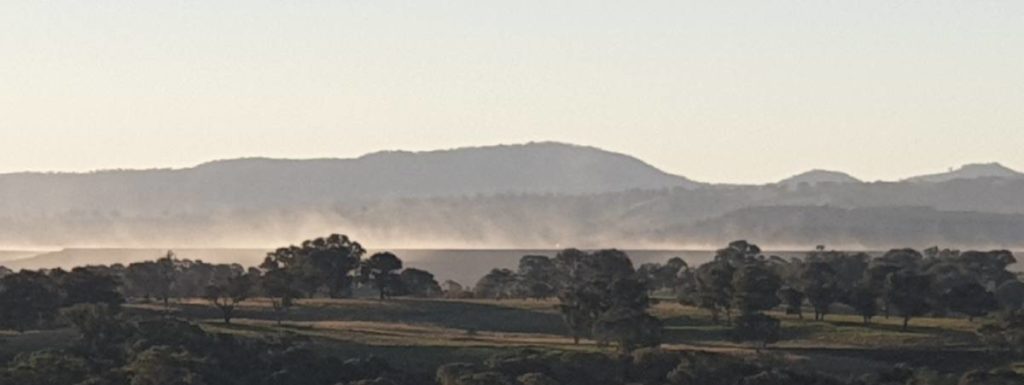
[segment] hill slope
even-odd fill
[[[794,188],[803,185],[809,185],[811,186],[823,183],[835,183],[839,184],[846,183],[862,183],[860,180],[845,173],[841,172],[816,169],[796,175],[778,182],[777,184],[791,188]]]
[[[394,198],[412,198],[510,193],[592,194],[637,189],[657,189],[671,187],[693,188],[699,185],[682,177],[665,173],[635,158],[594,148],[548,142],[424,152],[380,152],[353,159],[286,160],[258,158],[218,161],[180,170],[107,171],[85,174],[48,174],[32,173],[0,175],[0,211],[12,215],[19,213],[31,215],[72,211],[115,211],[122,215],[168,211],[178,213],[225,209],[276,209]]]
[[[0,174],[0,245],[15,248],[112,247],[270,248],[333,232],[346,233],[372,247],[451,248],[664,247],[695,245],[713,247],[734,238],[756,238],[762,245],[835,243],[888,246],[894,233],[907,243],[957,246],[1022,246],[1024,241],[1024,181],[1000,166],[967,166],[953,176],[915,181],[862,183],[843,173],[815,170],[772,185],[703,185],[663,172],[635,158],[593,148],[554,143],[535,143],[427,152],[383,152],[352,159],[289,160],[251,159],[219,161],[181,170],[109,171],[86,174]],[[49,256],[88,260],[87,252]]]
[[[1000,179],[1019,179],[1024,180],[1024,174],[1004,166],[998,163],[987,163],[983,164],[971,164],[965,165],[958,169],[947,172],[913,177],[906,179],[906,181],[919,183],[923,182],[928,183],[938,183],[961,179],[999,178]]]

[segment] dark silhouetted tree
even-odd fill
[[[55,282],[48,276],[40,272],[22,271],[18,273],[8,275],[0,279],[0,325],[21,332],[53,320],[57,314],[61,304],[61,295]]]
[[[839,278],[830,265],[825,262],[811,262],[803,264],[803,270],[799,277],[802,290],[806,295],[815,312],[815,320],[824,320],[829,311],[832,304],[837,301],[840,296],[840,290]]]
[[[149,261],[133,263],[128,266],[125,277],[129,285],[135,289],[134,291],[141,292],[143,296],[159,299],[164,305],[165,309],[169,309],[169,300],[173,293],[174,285],[176,278],[176,259],[175,255],[172,251],[168,251],[166,256],[155,261]]]
[[[373,255],[362,263],[361,274],[365,282],[371,283],[378,291],[380,300],[386,299],[399,292],[401,283],[398,273],[403,267],[402,261],[395,255],[389,252],[382,252]]]
[[[621,350],[629,350],[641,346],[655,346],[660,343],[661,328],[660,322],[645,313],[649,303],[647,286],[637,275],[628,256],[619,250],[603,250],[587,253],[574,249],[566,249],[554,258],[561,271],[558,275],[568,278],[559,293],[559,308],[572,337],[577,343],[580,338],[595,337],[602,343],[616,342]]]
[[[361,245],[344,235],[333,234],[327,237],[304,241],[300,246],[292,246],[278,249],[268,255],[261,266],[265,270],[281,269],[293,276],[296,287],[302,290],[309,298],[322,290],[333,298],[346,297],[351,295],[354,271],[359,268],[365,251]]]
[[[285,314],[294,304],[294,300],[302,295],[302,292],[296,288],[295,277],[283,269],[272,269],[265,272],[260,279],[263,293],[269,298],[276,317],[277,323],[281,324]]]
[[[701,308],[706,309],[710,312],[715,322],[719,322],[721,313],[726,314],[726,319],[731,322],[731,317],[733,290],[732,282],[734,273],[736,269],[733,265],[724,260],[714,260],[698,267],[695,272],[696,290],[692,302]]]
[[[846,303],[853,308],[856,313],[861,316],[864,324],[866,325],[870,323],[872,318],[878,314],[878,303],[879,291],[872,287],[866,282],[860,285],[855,286],[847,296]]]
[[[239,303],[249,298],[252,294],[255,278],[247,274],[242,274],[228,279],[227,282],[209,285],[206,290],[204,296],[212,305],[220,310],[225,324],[230,324],[234,311]]]
[[[61,277],[58,281],[60,288],[64,295],[63,306],[72,306],[78,304],[97,304],[102,303],[116,309],[125,301],[120,291],[121,281],[113,275],[82,267],[77,267]]]
[[[759,350],[766,347],[770,344],[778,341],[780,336],[780,321],[773,317],[771,317],[759,312],[752,313],[744,313],[736,317],[732,331],[732,337],[735,342],[755,342],[755,347]]]
[[[996,288],[995,295],[1001,309],[1006,312],[1020,310],[1024,307],[1024,283],[1015,279],[1004,282]]]
[[[889,275],[884,295],[888,303],[893,306],[896,314],[903,318],[903,330],[907,329],[910,319],[925,314],[931,307],[928,300],[931,293],[931,275],[902,271]]]
[[[593,329],[593,335],[599,342],[614,342],[621,352],[628,352],[640,347],[658,346],[661,342],[662,334],[662,324],[659,319],[648,314],[641,309],[623,306],[616,306],[600,314],[594,322]]]
[[[797,315],[798,318],[803,319],[802,314],[802,309],[803,303],[806,297],[803,292],[790,286],[786,286],[778,292],[783,302],[786,306],[786,314]]]
[[[973,251],[966,251],[957,255],[953,259],[975,278],[984,287],[996,287],[1007,281],[1015,280],[1015,274],[1009,271],[1008,267],[1016,263],[1017,261],[1013,253],[1007,250],[994,250],[989,252]]]
[[[441,287],[435,279],[433,274],[423,270],[412,268],[407,268],[401,273],[399,278],[404,294],[416,297],[430,298],[439,296],[443,294]]]
[[[984,316],[997,309],[999,305],[993,293],[986,290],[981,284],[970,282],[953,287],[942,294],[943,302],[947,304],[951,310],[968,316],[972,322],[974,318]]]
[[[766,311],[774,308],[781,303],[778,294],[782,284],[781,278],[771,270],[762,262],[748,262],[738,268],[733,278],[733,306],[742,313],[752,313]]]
[[[737,269],[733,279],[734,306],[741,314],[736,318],[733,327],[733,337],[737,342],[754,341],[759,349],[777,341],[779,337],[779,321],[773,317],[767,316],[763,312],[774,308],[781,303],[778,293],[782,285],[781,278],[773,269],[769,268],[768,262],[764,260],[747,260]]]
[[[520,295],[526,298],[539,299],[548,298],[554,296],[557,292],[556,283],[558,282],[556,266],[555,262],[549,257],[537,255],[527,255],[520,259],[517,273],[519,280],[518,282],[519,286],[518,291]]]
[[[473,288],[475,297],[479,298],[496,299],[505,299],[513,297],[517,286],[518,278],[515,273],[508,269],[494,269],[480,279]]]

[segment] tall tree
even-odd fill
[[[779,292],[782,301],[786,306],[786,314],[797,315],[798,318],[803,319],[802,312],[803,303],[806,297],[806,295],[801,291],[791,286],[784,286]]]
[[[403,266],[402,262],[395,254],[388,252],[381,252],[373,255],[362,263],[361,276],[365,281],[370,283],[378,290],[380,299],[383,300],[392,296],[397,293],[401,282],[397,273]]]
[[[800,275],[802,290],[807,296],[808,300],[814,309],[815,316],[815,320],[824,320],[826,315],[829,313],[830,307],[840,296],[840,286],[838,276],[829,264],[825,262],[811,262],[803,264],[803,270]]]
[[[517,274],[519,278],[519,291],[522,296],[527,298],[538,299],[548,298],[553,296],[557,293],[556,264],[552,259],[546,256],[536,255],[527,255],[520,258]]]
[[[749,262],[739,268],[733,278],[733,297],[734,307],[742,313],[751,313],[767,311],[776,307],[781,303],[778,293],[782,285],[781,278],[768,268],[764,262]]]
[[[296,288],[295,277],[283,269],[269,269],[263,275],[260,281],[263,293],[269,298],[276,317],[278,326],[283,322],[284,315],[294,304],[294,300],[302,295],[302,291]]]
[[[903,318],[903,330],[907,329],[911,318],[925,314],[931,307],[929,300],[931,288],[931,276],[909,271],[903,271],[889,275],[885,291],[885,297],[888,303],[893,306],[897,314]]]
[[[440,296],[443,293],[441,287],[435,279],[433,274],[423,270],[412,268],[406,268],[401,273],[399,277],[400,282],[405,294],[414,296],[427,298]]]
[[[696,287],[694,302],[697,306],[709,310],[713,319],[718,322],[722,313],[726,314],[726,320],[731,322],[733,287],[732,282],[736,268],[726,260],[715,260],[704,264],[697,268],[695,274]]]
[[[854,309],[862,318],[864,325],[870,324],[872,318],[878,314],[878,303],[879,291],[872,287],[869,283],[866,282],[854,287],[847,296],[846,303]]]
[[[865,274],[868,284],[872,287],[883,293],[880,297],[884,316],[888,318],[891,313],[893,305],[890,300],[891,296],[885,294],[891,275],[901,272],[910,272],[918,270],[923,260],[923,255],[915,250],[907,248],[902,249],[893,249],[887,252],[882,256],[871,260],[868,268]]]
[[[782,285],[781,278],[764,260],[748,260],[738,268],[733,280],[734,299],[735,307],[741,314],[736,318],[733,330],[733,338],[737,341],[756,341],[758,349],[778,340],[780,321],[763,313],[768,310],[773,309],[781,303],[778,293]]]
[[[126,280],[137,292],[141,292],[146,297],[159,299],[164,305],[165,309],[169,309],[169,300],[172,295],[176,278],[177,268],[176,256],[172,251],[168,251],[164,257],[153,261],[149,261],[134,263],[130,264],[127,268],[126,275]]]
[[[478,298],[495,299],[501,300],[513,297],[516,291],[518,279],[517,275],[512,271],[508,269],[493,269],[479,280],[473,288],[474,296]]]
[[[561,271],[559,276],[568,277],[559,293],[559,308],[573,338],[577,343],[581,338],[596,337],[600,343],[616,342],[621,350],[628,350],[640,346],[656,346],[660,341],[661,323],[645,313],[649,303],[647,286],[637,276],[629,257],[620,250],[603,250],[587,253],[574,249],[561,251],[555,258]]]
[[[327,237],[304,241],[300,246],[292,246],[278,249],[268,254],[261,267],[265,269],[282,269],[292,276],[296,283],[301,283],[301,288],[307,296],[313,296],[323,289],[332,298],[351,296],[353,273],[359,266],[365,251],[361,245],[344,235],[333,234]]]
[[[230,324],[234,311],[239,303],[247,299],[251,296],[254,282],[256,277],[252,277],[249,273],[229,278],[225,283],[216,283],[208,286],[205,292],[204,297],[214,306],[220,310],[225,324]]]

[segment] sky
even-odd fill
[[[384,149],[422,150],[548,140],[595,146],[636,156],[666,171],[705,182],[760,183],[773,181],[813,168],[842,170],[866,180],[888,180],[945,170],[963,163],[996,161],[1024,171],[1024,2],[1018,0],[708,1],[540,1],[140,0],[5,0],[0,3],[0,172],[185,167],[211,160],[248,156],[299,158],[352,157]]]

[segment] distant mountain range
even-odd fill
[[[383,199],[486,195],[509,193],[555,194],[587,194],[613,192],[633,189],[694,188],[701,184],[663,172],[635,158],[594,148],[556,143],[523,144],[412,153],[399,151],[379,152],[352,159],[290,160],[255,158],[216,161],[181,170],[118,170],[79,174],[57,173],[25,173],[0,175],[0,213],[36,214],[84,210],[117,211],[123,213],[146,211],[197,211],[223,209],[259,209],[373,201]]]
[[[258,158],[217,161],[186,169],[118,170],[89,173],[21,173],[0,175],[0,246],[29,248],[79,246],[150,247],[273,247],[332,232],[345,232],[375,247],[478,247],[547,248],[563,246],[612,246],[636,248],[685,246],[712,247],[742,236],[764,245],[811,246],[821,243],[876,248],[891,246],[1010,247],[1024,246],[1024,175],[997,164],[968,165],[947,173],[907,178],[897,182],[864,182],[842,172],[814,170],[769,185],[713,185],[666,173],[636,158],[590,147],[547,142],[423,152],[380,152],[353,159],[284,160]]]

